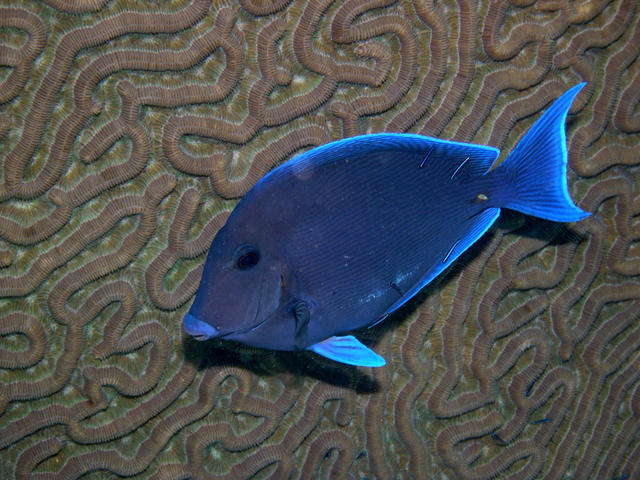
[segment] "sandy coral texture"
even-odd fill
[[[636,0],[539,1],[323,0],[189,0],[140,2],[132,0],[7,0],[0,7],[0,473],[2,479],[281,479],[285,478],[330,479],[640,479],[640,8]],[[486,236],[396,316],[362,335],[389,363],[381,369],[347,368],[309,354],[272,352],[197,343],[185,337],[179,324],[195,293],[208,246],[239,198],[266,172],[301,151],[345,136],[382,131],[411,132],[511,149],[551,101],[580,81],[589,82],[573,104],[567,126],[569,190],[578,204],[595,215],[578,224],[558,225],[506,211]]]

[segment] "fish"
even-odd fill
[[[445,140],[409,133],[378,133],[351,137],[309,149],[269,172],[240,200],[212,242],[194,300],[182,323],[185,332],[197,340],[222,339],[271,350],[312,352],[344,364],[369,367],[385,366],[384,358],[358,340],[352,332],[378,324],[413,297],[489,230],[504,208],[556,222],[577,222],[591,214],[575,205],[568,193],[566,174],[567,160],[565,121],[573,100],[586,83],[580,83],[568,90],[546,110],[504,160],[493,168],[500,151],[493,147]]]

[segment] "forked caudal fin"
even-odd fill
[[[577,207],[569,196],[566,180],[567,152],[566,147],[565,122],[568,111],[575,97],[586,83],[580,83],[567,91],[549,107],[507,157],[495,170],[495,174],[500,174],[512,184],[508,195],[500,202],[500,206],[545,219],[564,222],[581,220],[591,214]]]

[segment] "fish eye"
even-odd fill
[[[236,267],[241,270],[245,270],[250,268],[254,266],[258,263],[260,259],[260,255],[258,250],[254,247],[246,247],[241,250],[237,258],[236,263]]]

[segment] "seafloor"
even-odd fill
[[[640,472],[640,10],[637,0],[389,1],[265,1],[3,0],[0,14],[0,479],[224,478],[441,479],[639,479]],[[389,361],[384,369],[344,367],[311,354],[280,353],[191,341],[179,325],[195,293],[208,246],[236,202],[267,171],[302,150],[343,137],[367,132],[406,131],[511,149],[550,102],[579,81],[589,82],[574,103],[567,125],[569,193],[593,217],[565,226],[506,211],[491,231],[416,299],[385,323],[360,335]]]

